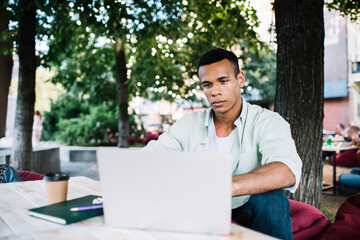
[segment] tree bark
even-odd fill
[[[115,55],[116,63],[115,67],[116,71],[116,77],[118,97],[119,109],[118,129],[119,133],[118,140],[118,147],[125,148],[129,147],[129,125],[128,102],[128,94],[127,75],[126,66],[125,49],[124,45],[120,39],[118,39],[115,45]]]
[[[19,23],[18,42],[19,60],[20,64],[19,71],[19,78],[17,100],[15,122],[12,151],[11,160],[11,164],[15,169],[31,170],[32,154],[32,131],[35,97],[35,78],[36,66],[35,45],[36,23],[36,10],[34,1],[30,0],[19,0],[19,6],[23,13],[20,18]]]
[[[295,141],[298,153],[303,162],[302,175],[300,186],[296,194],[291,197],[319,208],[321,200],[322,178],[323,179],[321,149],[322,145],[323,109],[323,93],[324,77],[323,73],[324,61],[324,27],[323,8],[324,4],[323,0],[275,0],[274,8],[275,8],[276,27],[278,48],[277,53],[277,66],[275,107],[275,111],[279,112],[290,124],[292,135]]]
[[[5,137],[6,125],[7,106],[8,98],[8,94],[11,81],[12,70],[13,62],[11,50],[13,46],[10,39],[7,41],[0,41],[0,50],[8,52],[6,53],[0,53],[0,138]],[[0,0],[0,33],[4,31],[8,30],[9,17],[4,7],[5,0]]]

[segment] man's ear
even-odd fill
[[[242,88],[245,84],[245,77],[244,72],[240,71],[237,76],[237,80],[239,81],[239,86]]]

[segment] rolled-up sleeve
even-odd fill
[[[293,186],[284,189],[294,193],[299,185],[301,174],[302,162],[297,152],[296,147],[293,139],[291,135],[290,126],[281,116],[277,114],[271,118],[266,119],[262,122],[258,132],[260,141],[259,142],[259,152],[262,154],[261,163],[263,165],[273,162],[282,162],[291,170],[295,177],[296,182]]]

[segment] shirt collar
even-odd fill
[[[238,123],[243,123],[247,116],[248,104],[244,98],[242,98],[242,102],[241,111],[239,118],[237,119],[236,120],[234,124],[237,126],[240,124]],[[212,108],[210,107],[205,110],[205,123],[204,121],[205,127],[208,127],[209,125],[209,120],[210,114],[213,114]]]
[[[242,103],[241,112],[239,118],[235,121],[235,125],[238,126],[239,123],[242,123],[242,125],[247,117],[248,111],[248,105],[247,101],[243,98],[242,99]]]
[[[205,112],[205,121],[204,123],[206,128],[208,128],[209,124],[210,113],[211,115],[212,113],[212,108],[210,107],[206,109]]]

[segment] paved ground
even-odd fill
[[[98,168],[96,163],[73,162],[71,162],[61,161],[61,171],[67,173],[72,177],[79,176],[84,176],[95,180],[99,180]]]
[[[340,195],[337,191],[337,196],[329,195],[322,195],[321,204],[321,210],[325,209],[335,216],[338,209],[341,205],[348,197],[349,196],[344,196]],[[328,184],[332,184],[333,170],[332,165],[326,164],[325,163],[323,170],[323,185],[324,183]],[[351,170],[351,168],[341,167],[342,166],[337,166],[336,170],[337,182],[341,173],[349,173]],[[332,193],[332,189],[327,192]]]

